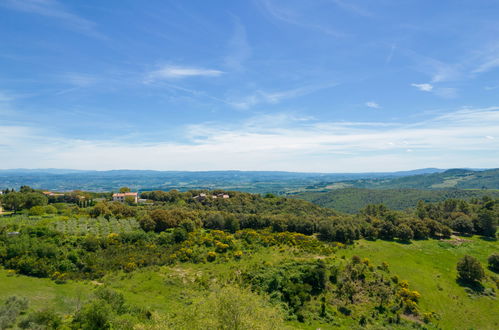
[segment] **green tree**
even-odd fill
[[[125,203],[129,205],[133,205],[137,204],[135,202],[135,197],[131,196],[126,196],[125,199]]]
[[[23,208],[29,209],[35,206],[44,206],[48,204],[48,198],[44,195],[40,193],[34,192],[30,192],[25,194],[24,193],[25,203]]]
[[[457,265],[458,277],[462,280],[467,282],[471,282],[480,281],[485,277],[484,271],[479,261],[475,258],[466,254],[458,263]]]
[[[398,224],[396,231],[396,235],[400,240],[405,241],[409,241],[414,238],[414,233],[410,227],[408,225],[404,224],[400,224],[399,226]]]
[[[157,325],[157,329],[217,329],[222,330],[253,329],[258,330],[287,329],[283,321],[284,317],[282,311],[266,302],[264,298],[257,294],[249,290],[231,286],[228,286],[215,290],[204,298],[187,307],[185,311],[177,313],[177,317],[160,321]]]
[[[131,191],[129,187],[121,187],[119,190],[120,193],[126,193]]]
[[[4,195],[2,201],[3,199],[3,206],[4,206],[6,210],[14,211],[14,213],[18,212],[19,210],[24,209],[23,208],[25,204],[25,194],[24,194],[17,192],[11,192],[11,193]]]
[[[492,210],[487,209],[483,209],[479,212],[478,217],[478,221],[479,225],[481,228],[481,233],[485,236],[491,237],[495,237],[497,229],[497,217]]]
[[[495,272],[499,272],[499,253],[494,253],[488,257],[488,261],[489,269]]]
[[[20,187],[20,192],[23,193],[28,193],[35,192],[35,190],[29,186],[25,185],[24,185]]]
[[[469,234],[473,233],[473,223],[471,219],[471,218],[466,215],[463,214],[452,221],[451,225],[452,229],[453,229],[457,231],[462,235],[463,234]]]

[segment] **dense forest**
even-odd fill
[[[499,198],[499,190],[484,190],[444,189],[425,190],[417,189],[377,189],[355,188],[342,188],[319,192],[305,192],[290,194],[289,196],[309,201],[321,206],[330,208],[347,213],[358,213],[361,209],[370,204],[385,204],[389,209],[400,210],[404,210],[414,208],[420,200],[431,203],[442,202],[448,199],[461,199],[469,201],[474,198],[479,199],[485,196],[489,196],[493,198]]]
[[[28,298],[15,295],[9,296],[0,310],[0,328],[101,329],[211,328],[230,329],[250,328],[261,329],[301,328],[313,325],[347,327],[358,326],[437,327],[440,317],[438,313],[419,304],[423,294],[390,269],[391,260],[375,263],[366,257],[348,252],[360,242],[386,241],[404,245],[419,241],[455,241],[456,237],[479,236],[495,245],[499,200],[486,196],[469,200],[451,199],[436,203],[419,202],[413,209],[398,211],[381,204],[369,204],[355,214],[346,214],[299,199],[222,190],[162,191],[143,192],[138,204],[131,198],[124,203],[113,202],[111,193],[92,193],[79,191],[51,195],[24,185],[18,191],[4,190],[0,200],[7,214],[0,218],[0,263],[11,277],[26,276],[42,279],[46,278],[61,286],[77,283],[99,283],[85,299],[63,314],[58,309],[32,309]],[[139,290],[125,291],[114,288],[110,279],[118,275],[120,283],[145,275],[150,282],[158,275],[172,273],[182,274],[181,285],[176,276],[156,286],[177,290],[180,285],[188,288],[174,303],[177,313],[134,304],[131,293],[140,294]],[[499,255],[491,254],[486,266],[472,256],[466,256],[456,268],[459,272],[458,282],[484,295],[493,295],[499,282],[493,274],[497,271]],[[189,267],[210,267],[189,275]]]

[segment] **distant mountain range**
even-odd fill
[[[0,189],[11,188],[17,188],[22,185],[27,185],[40,189],[63,191],[79,189],[93,191],[106,191],[115,190],[123,186],[128,186],[134,190],[173,189],[185,190],[190,189],[221,189],[242,190],[250,192],[261,192],[284,193],[296,191],[322,189],[331,184],[342,181],[394,179],[407,176],[442,172],[445,170],[431,168],[408,171],[376,173],[306,173],[271,171],[205,171],[199,172],[173,171],[131,170],[89,171],[66,169],[16,169],[0,170]]]
[[[382,189],[412,188],[421,189],[447,189],[451,188],[474,189],[499,189],[499,169],[480,170],[466,169],[452,169],[448,170],[432,168],[426,168],[409,171],[370,173],[306,173],[271,171],[202,171],[198,172],[178,171],[129,170],[89,171],[66,169],[16,169],[0,170],[0,189],[11,188],[17,189],[22,185],[28,185],[38,189],[44,189],[58,191],[66,191],[78,189],[92,191],[113,191],[125,185],[135,190],[174,189],[184,190],[193,189],[215,189],[238,190],[259,193],[270,193],[286,194],[307,191],[326,191],[348,187]]]

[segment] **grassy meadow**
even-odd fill
[[[292,249],[272,248],[263,248],[241,259],[222,263],[180,263],[172,266],[152,267],[137,270],[130,273],[119,272],[111,273],[98,281],[68,281],[63,284],[57,284],[51,280],[15,275],[5,270],[0,270],[0,298],[4,301],[10,294],[29,298],[32,309],[51,308],[68,314],[75,310],[98,286],[105,285],[123,294],[127,302],[131,305],[148,309],[159,315],[173,315],[177,312],[188,310],[192,305],[203,301],[215,285],[239,284],[238,277],[242,269],[247,269],[253,265],[265,263],[270,266],[286,260],[314,259],[327,257],[348,259],[355,255],[369,259],[375,266],[388,261],[391,275],[398,275],[401,280],[408,280],[412,288],[421,293],[420,306],[425,311],[435,312],[438,316],[430,325],[420,325],[431,328],[452,329],[499,329],[499,302],[496,297],[487,295],[496,284],[489,278],[495,274],[486,269],[487,280],[483,281],[484,292],[476,293],[456,282],[456,263],[463,256],[467,254],[477,257],[484,266],[489,255],[497,250],[498,245],[496,241],[489,241],[476,237],[454,237],[449,240],[436,240],[414,241],[409,244],[379,240],[375,241],[361,240],[328,256],[298,253]],[[289,327],[306,329],[353,328],[359,325],[346,319],[339,319],[334,326],[313,321],[302,323],[296,321],[288,322]],[[396,328],[410,328],[409,324],[399,324]]]
[[[376,264],[384,261],[388,262],[391,272],[398,275],[402,279],[408,280],[412,287],[421,293],[420,305],[426,310],[435,312],[440,316],[440,320],[435,322],[440,327],[444,329],[499,329],[499,302],[497,298],[479,294],[471,293],[469,289],[460,285],[456,281],[457,274],[456,265],[459,259],[467,254],[476,257],[486,268],[488,256],[499,249],[498,241],[488,241],[478,237],[463,237],[442,241],[434,240],[414,241],[409,244],[403,244],[391,241],[374,241],[361,240],[355,243],[353,247],[342,251],[345,256],[357,255],[368,258]],[[484,282],[485,290],[495,287],[495,283],[489,279]],[[485,269],[486,275],[495,276],[490,270]]]

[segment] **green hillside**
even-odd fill
[[[378,179],[368,179],[350,180],[330,185],[328,188],[343,187],[371,188],[376,189],[397,189],[401,188],[424,189],[447,189],[451,188],[468,189],[499,189],[499,169],[494,169],[479,171],[464,169],[451,169],[443,172],[406,176],[402,177]]]
[[[113,202],[106,194],[94,201],[95,195],[80,191],[76,202],[71,195],[48,196],[25,185],[19,192],[8,190],[1,197],[2,205],[14,214],[0,217],[0,329],[173,329],[369,329],[495,329],[499,323],[497,314],[488,312],[499,308],[495,295],[498,285],[499,255],[496,237],[499,201],[488,198],[470,200],[448,199],[441,203],[419,203],[415,210],[407,212],[391,210],[382,205],[370,205],[356,215],[343,214],[303,200],[229,191],[156,191],[141,193],[142,201]]]
[[[422,200],[426,202],[439,202],[451,198],[463,199],[480,198],[484,196],[490,196],[494,198],[499,198],[499,190],[474,190],[452,189],[425,190],[415,189],[375,189],[353,188],[344,188],[342,189],[335,189],[323,192],[307,192],[297,193],[289,196],[306,200],[321,206],[331,208],[342,212],[351,213],[355,213],[364,207],[369,204],[384,204],[392,209],[399,210],[403,210],[415,207],[418,201]]]

